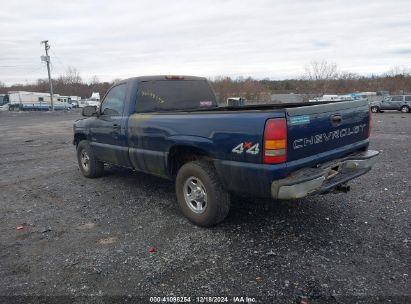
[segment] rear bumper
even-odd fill
[[[294,172],[286,178],[271,182],[271,194],[274,199],[296,199],[315,194],[323,194],[331,191],[353,179],[366,173],[370,170],[376,161],[376,157],[379,153],[378,151],[368,150],[364,152],[355,153],[343,158],[321,164],[314,168],[305,168]]]

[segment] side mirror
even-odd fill
[[[85,106],[82,110],[82,116],[84,116],[88,117],[95,116],[97,113],[97,107],[95,106]]]

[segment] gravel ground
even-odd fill
[[[231,296],[266,297],[292,303],[316,301],[333,302],[359,300],[374,302],[379,297],[393,297],[394,302],[411,301],[410,267],[411,121],[411,114],[388,113],[374,114],[371,149],[380,150],[379,162],[370,173],[351,182],[351,193],[312,197],[292,202],[278,202],[239,198],[233,200],[232,212],[222,225],[209,229],[193,226],[178,212],[173,183],[151,176],[110,167],[103,178],[87,179],[80,174],[72,144],[72,123],[80,114],[74,111],[70,113],[26,113],[0,112],[0,296],[31,295],[89,296],[98,295],[123,296]]]

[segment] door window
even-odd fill
[[[405,96],[405,101],[411,101],[411,96]]]
[[[392,101],[398,101],[396,102],[401,101],[402,101],[402,98],[404,97],[400,96],[393,96],[392,99]]]
[[[126,84],[121,84],[114,87],[109,91],[101,105],[101,114],[104,115],[121,115],[123,111],[124,104],[126,92]]]

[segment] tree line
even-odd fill
[[[298,78],[281,80],[257,79],[241,77],[235,78],[224,76],[213,77],[210,81],[220,101],[224,101],[229,97],[243,97],[250,101],[255,100],[270,101],[272,94],[289,93],[302,94],[306,100],[313,97],[328,94],[342,94],[352,92],[377,91],[388,91],[392,94],[400,94],[411,93],[411,69],[400,67],[395,67],[380,75],[363,76],[353,73],[341,72],[336,64],[325,61],[313,61],[305,67],[305,73]],[[64,75],[52,80],[54,92],[64,96],[79,96],[83,98],[91,97],[92,92],[99,92],[103,97],[107,91],[118,79],[108,82],[101,82],[96,76],[87,82],[83,80],[76,68],[69,68]],[[27,84],[16,84],[9,86],[0,83],[0,93],[6,93],[10,91],[22,91],[49,92],[48,79],[38,79],[35,83]]]
[[[353,73],[345,72],[340,71],[336,64],[325,61],[313,61],[305,67],[305,73],[296,79],[275,80],[265,79],[259,80],[240,77],[235,79],[228,77],[217,77],[212,80],[213,87],[221,99],[224,100],[231,96],[239,96],[244,97],[248,100],[258,100],[269,101],[271,98],[271,94],[284,94],[289,93],[302,94],[305,100],[326,94],[345,94],[355,92],[365,92],[388,91],[392,94],[411,94],[411,69],[403,67],[394,67],[385,73],[378,75],[364,76]]]

